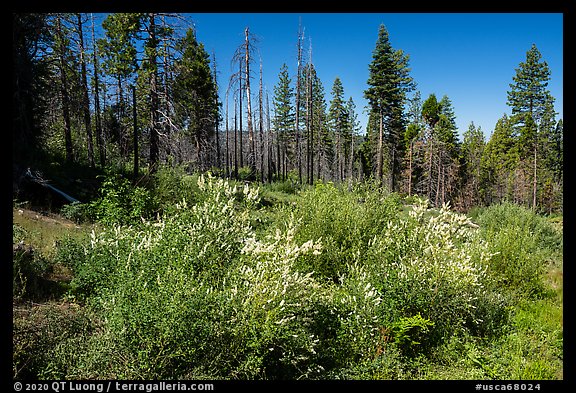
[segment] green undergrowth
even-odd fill
[[[481,210],[472,222],[467,216],[453,212],[448,204],[433,210],[426,200],[415,196],[408,200],[368,183],[342,187],[331,183],[294,187],[293,183],[266,185],[230,181],[207,174],[191,176],[182,171],[162,169],[150,183],[135,187],[115,175],[103,180],[100,196],[86,207],[100,213],[86,217],[97,225],[81,226],[82,235],[59,237],[51,250],[29,261],[14,252],[15,266],[29,266],[13,276],[45,277],[55,265],[68,272],[66,285],[38,307],[21,287],[14,319],[13,373],[15,378],[73,379],[561,379],[563,374],[562,281],[562,229],[548,220],[516,205],[496,205]],[[13,243],[32,235],[21,224],[15,224]]]

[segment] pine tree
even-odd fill
[[[141,26],[142,14],[132,13],[115,13],[107,16],[102,24],[106,37],[98,40],[99,51],[103,57],[103,65],[104,71],[115,79],[116,89],[116,102],[114,107],[110,108],[114,115],[112,121],[114,126],[111,131],[118,144],[121,156],[126,157],[128,153],[128,141],[127,128],[124,123],[128,116],[126,94],[128,89],[126,85],[134,75],[138,67],[137,59],[136,38]]]
[[[518,146],[514,134],[512,120],[505,114],[497,122],[494,130],[483,151],[481,163],[482,171],[482,182],[486,185],[484,197],[486,205],[497,203],[506,199],[513,200],[514,196],[515,185],[514,176],[519,160]]]
[[[485,145],[484,135],[480,127],[476,127],[472,121],[467,130],[464,132],[461,150],[462,160],[462,181],[460,193],[462,209],[467,211],[474,206],[480,205],[482,201],[481,163]]]
[[[281,175],[283,179],[287,177],[289,155],[292,156],[294,152],[289,146],[292,140],[291,135],[293,133],[295,121],[295,114],[293,100],[294,96],[294,92],[291,86],[291,80],[288,73],[288,66],[284,63],[281,68],[278,82],[274,88],[273,106],[274,110],[273,124],[277,137],[277,161],[280,168]]]
[[[404,174],[403,176],[405,185],[403,191],[411,196],[415,188],[414,185],[419,181],[421,169],[417,165],[417,151],[422,142],[425,124],[422,114],[422,104],[420,91],[416,91],[410,102],[408,113],[408,119],[409,123],[405,130],[403,139],[405,152],[404,167]]]
[[[542,60],[542,56],[534,43],[527,53],[525,62],[521,62],[510,86],[507,103],[512,109],[512,118],[514,122],[514,126],[519,134],[519,145],[523,169],[527,178],[531,177],[532,189],[531,198],[526,198],[524,202],[529,203],[535,210],[537,204],[538,182],[538,173],[541,168],[540,159],[542,155],[540,151],[543,147],[541,135],[549,133],[554,125],[553,119],[555,115],[553,108],[554,99],[547,88],[551,72],[546,62]]]
[[[50,46],[53,37],[49,32],[49,15],[34,13],[12,13],[12,20],[12,120],[12,150],[14,162],[27,162],[33,159],[40,145],[40,139],[42,132],[41,120],[48,109],[48,92],[51,87],[47,56],[42,56],[43,49]]]
[[[203,150],[207,150],[214,138],[215,126],[215,120],[218,115],[218,105],[216,87],[210,65],[210,57],[204,48],[203,44],[198,42],[193,29],[188,29],[185,37],[178,42],[177,49],[182,55],[175,65],[175,73],[173,89],[174,98],[176,105],[175,110],[180,128],[193,138],[196,154],[197,163],[202,170],[206,169],[209,161]]]
[[[356,110],[356,106],[352,97],[350,97],[346,104],[346,108],[348,120],[348,130],[347,134],[349,138],[348,145],[349,143],[348,173],[347,178],[348,176],[349,183],[353,181],[354,175],[354,164],[356,160],[355,152],[357,143],[357,137],[360,130],[360,126],[357,115]]]
[[[394,50],[390,44],[388,32],[383,24],[379,28],[378,38],[372,56],[373,60],[369,66],[369,77],[368,82],[369,88],[365,90],[364,95],[368,100],[371,113],[378,118],[376,153],[376,176],[379,182],[383,181],[384,145],[388,145],[390,168],[390,181],[391,189],[394,190],[398,159],[397,151],[404,130],[405,122],[403,111],[403,106],[406,100],[406,93],[414,88],[414,82],[409,75],[408,58],[401,50]]]
[[[334,177],[337,181],[342,182],[344,178],[344,172],[346,165],[346,145],[348,125],[349,123],[348,112],[345,106],[344,97],[344,91],[342,83],[340,79],[337,76],[334,81],[331,93],[332,97],[328,113],[328,119],[335,143],[335,149],[334,153],[335,157],[334,168]]]

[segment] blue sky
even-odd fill
[[[506,104],[508,87],[520,62],[525,61],[527,51],[535,43],[552,71],[549,88],[556,101],[557,119],[563,118],[563,13],[553,13],[350,13],[190,13],[185,16],[195,24],[198,39],[210,54],[215,53],[219,73],[218,77],[223,99],[231,70],[231,60],[235,50],[242,42],[245,27],[260,39],[257,44],[263,65],[264,83],[271,99],[281,65],[286,63],[292,76],[296,73],[296,49],[299,21],[305,33],[305,51],[312,45],[312,59],[325,89],[327,103],[332,99],[330,93],[335,77],[342,79],[346,98],[353,97],[361,124],[366,122],[364,91],[367,87],[368,69],[377,38],[379,25],[384,24],[388,30],[392,47],[401,49],[410,56],[411,73],[424,100],[433,92],[439,99],[446,94],[453,103],[459,133],[465,132],[471,122],[480,127],[488,138],[497,120],[511,110]]]

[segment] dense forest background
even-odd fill
[[[289,58],[280,71],[271,96],[262,87],[262,66],[255,55],[258,42],[247,27],[234,56],[237,68],[229,80],[218,80],[217,53],[209,54],[197,37],[191,22],[179,14],[153,13],[117,13],[108,15],[98,27],[92,14],[13,14],[13,159],[14,191],[20,193],[20,181],[29,166],[58,181],[79,199],[89,199],[96,186],[89,180],[108,167],[131,174],[135,185],[162,165],[186,167],[187,172],[208,171],[225,177],[263,182],[286,181],[312,185],[316,180],[350,183],[373,178],[389,191],[427,197],[435,207],[447,202],[460,211],[508,200],[547,213],[563,211],[563,120],[556,117],[547,84],[552,72],[535,45],[527,49],[526,60],[519,64],[508,91],[509,113],[502,116],[492,130],[482,130],[471,123],[467,130],[457,130],[451,97],[421,96],[410,74],[409,57],[400,49],[395,49],[384,25],[380,26],[365,92],[369,115],[366,129],[360,129],[356,106],[352,98],[344,97],[344,80],[322,81],[317,76],[310,49],[305,49],[302,34],[295,38],[297,59]],[[82,188],[70,181],[71,174],[63,175],[62,168],[83,167]],[[219,85],[225,86],[226,95],[219,96]]]

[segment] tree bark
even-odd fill
[[[96,140],[98,145],[100,165],[101,167],[105,167],[106,163],[106,155],[105,138],[101,120],[100,98],[99,93],[99,65],[95,40],[95,33],[94,18],[92,13],[92,31],[93,53],[94,75],[93,79],[94,81],[94,93],[95,115]]]
[[[249,152],[248,163],[251,171],[253,174],[256,170],[255,157],[256,159],[255,148],[254,133],[252,121],[251,99],[250,78],[250,65],[249,42],[249,31],[248,26],[245,30],[245,73],[246,77],[245,86],[246,90],[247,110],[247,124],[249,136]]]
[[[133,133],[134,131],[133,140],[133,148],[134,152],[133,165],[133,178],[134,184],[136,183],[138,178],[139,172],[139,162],[138,139],[137,116],[136,93],[136,87],[132,85],[132,90],[133,124]]]
[[[93,141],[91,123],[90,106],[87,79],[86,65],[84,44],[83,31],[83,26],[81,14],[77,12],[77,24],[79,41],[78,42],[80,55],[81,77],[84,122],[87,136],[87,141],[88,159],[90,167],[95,167]]]
[[[159,157],[159,134],[158,113],[159,109],[158,90],[158,79],[157,54],[157,43],[155,19],[155,13],[149,13],[149,39],[152,44],[152,52],[150,61],[152,65],[152,69],[150,93],[151,115],[150,146],[150,171],[155,171]],[[198,147],[198,155],[200,155],[199,146]]]
[[[383,179],[382,178],[383,173],[382,168],[382,158],[383,152],[382,153],[383,145],[383,116],[382,109],[380,109],[379,132],[377,150],[377,180],[379,184],[382,184]]]
[[[64,123],[65,143],[66,162],[71,163],[74,161],[74,155],[72,141],[72,137],[70,113],[70,101],[68,89],[68,81],[66,73],[66,62],[64,57],[66,52],[66,48],[64,44],[64,35],[62,31],[61,19],[57,16],[56,23],[56,27],[59,40],[59,61],[60,75],[61,89],[62,107]]]

